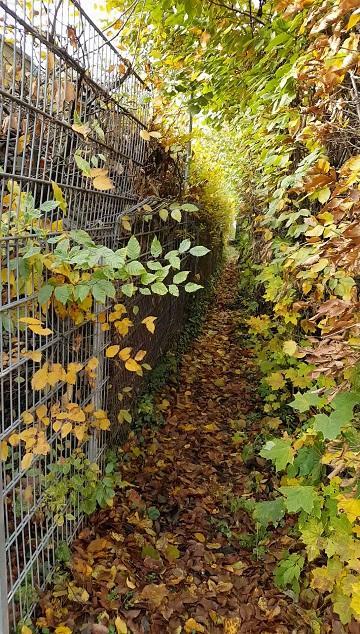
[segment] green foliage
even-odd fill
[[[253,517],[256,522],[265,528],[266,528],[271,524],[276,527],[285,515],[285,506],[283,498],[279,497],[274,500],[265,501],[256,503],[253,513]]]
[[[260,453],[261,456],[268,459],[273,461],[275,465],[277,471],[284,470],[288,464],[293,462],[294,456],[291,440],[282,439],[278,438],[274,438],[274,439],[267,441]]]
[[[275,570],[274,575],[275,581],[279,588],[284,589],[290,588],[297,599],[299,595],[300,589],[299,579],[305,562],[304,556],[294,553],[289,555],[280,561]]]
[[[54,520],[58,526],[62,526],[65,520],[75,520],[74,516],[66,510],[69,505],[79,504],[80,511],[88,515],[94,512],[98,506],[102,508],[111,505],[115,494],[115,488],[126,486],[117,470],[118,459],[115,453],[108,451],[104,475],[102,476],[98,465],[87,459],[84,453],[78,450],[67,458],[60,459],[48,467],[48,474],[44,476],[44,497],[43,508],[46,513],[50,513],[54,516]]]

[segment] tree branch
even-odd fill
[[[260,18],[256,17],[252,14],[245,11],[240,10],[230,5],[228,5],[222,2],[217,2],[214,0],[208,0],[209,3],[215,6],[221,7],[233,12],[239,15],[246,17],[251,21],[255,21],[263,26],[265,26],[265,24]]]

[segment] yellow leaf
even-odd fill
[[[121,360],[125,362],[126,361],[128,360],[131,354],[132,348],[133,347],[126,347],[119,352],[119,356]]]
[[[44,336],[48,336],[48,335],[52,334],[52,330],[51,330],[48,328],[44,328],[43,326],[39,325],[29,325],[29,329],[35,334],[36,334]]]
[[[30,135],[21,135],[18,140],[17,144],[16,151],[17,154],[21,154],[23,152],[25,145],[29,142],[30,138]]]
[[[103,191],[114,189],[115,186],[111,179],[107,176],[98,176],[94,178],[93,183],[93,187],[96,189]]]
[[[41,362],[42,356],[42,352],[40,351],[26,351],[24,354],[25,357],[28,358],[34,362]]]
[[[62,424],[60,421],[55,421],[52,426],[55,433],[58,433],[56,432],[60,431]]]
[[[132,227],[131,228],[130,220],[128,216],[122,216],[121,219],[121,223],[123,228],[127,231],[131,231]]]
[[[23,413],[22,416],[24,424],[29,424],[33,423],[34,419],[33,415],[29,412],[28,413],[27,411]]]
[[[119,352],[120,346],[118,345],[114,345],[107,348],[106,352],[106,356],[107,358],[111,358],[115,357],[118,352]]]
[[[61,189],[56,182],[52,181],[51,183],[55,200],[60,203],[59,204],[59,208],[65,213],[67,208],[67,204],[63,195],[63,193]]]
[[[72,362],[68,364],[67,369],[68,372],[73,372],[77,373],[83,368],[83,364],[74,362]]]
[[[338,501],[338,505],[339,509],[343,510],[351,523],[354,523],[359,516],[360,518],[360,499],[350,498],[346,498],[341,495],[337,497]]]
[[[141,130],[140,132],[140,136],[143,140],[148,141],[150,141],[151,138],[149,132],[146,130]]]
[[[146,355],[147,353],[147,351],[143,350],[139,350],[135,357],[135,361],[142,361]]]
[[[195,621],[195,619],[191,618],[186,621],[184,628],[184,630],[187,634],[200,633],[204,633],[206,629],[202,625]]]
[[[79,425],[74,428],[74,434],[78,441],[81,442],[83,441],[86,431],[86,425]]]
[[[21,634],[33,634],[33,632],[30,627],[26,626],[28,625],[23,625],[21,628]]]
[[[296,342],[292,340],[287,340],[289,341],[285,341],[283,345],[283,350],[285,353],[286,354],[290,356],[294,356],[297,350],[297,346]]]
[[[55,630],[55,634],[72,634],[72,630],[68,626],[62,625],[58,625]]]
[[[47,383],[51,386],[53,386],[60,381],[65,381],[66,377],[66,373],[64,369],[60,363],[53,363],[47,377]]]
[[[90,132],[91,131],[90,128],[87,123],[81,124],[74,124],[76,123],[72,124],[72,129],[76,132],[80,134],[86,138]]]
[[[120,321],[115,321],[115,326],[119,334],[123,336],[127,335],[129,331],[129,329],[133,324],[133,323],[129,318],[125,318]]]
[[[124,304],[115,304],[114,309],[115,312],[119,314],[117,315],[120,316],[125,313],[127,313],[127,310]]]
[[[129,358],[125,363],[125,366],[127,370],[133,372],[137,372],[141,371],[141,366],[133,359]]]
[[[35,411],[38,418],[41,420],[45,417],[47,416],[47,408],[45,404],[41,404],[43,405],[38,406]]]
[[[90,171],[90,176],[93,178],[100,176],[107,176],[108,174],[108,169],[104,168],[91,168]]]
[[[30,317],[21,317],[23,318],[19,318],[19,322],[24,324],[31,325],[37,325],[35,324],[41,325],[41,321],[38,319]]]
[[[154,334],[155,330],[155,320],[157,320],[157,317],[153,316],[149,316],[145,318],[144,318],[141,323],[145,325],[148,331],[152,334]]]
[[[93,358],[90,358],[86,366],[87,369],[91,371],[96,369],[97,368],[99,364],[99,360],[95,357],[91,357]]]
[[[16,446],[18,445],[20,441],[20,437],[19,434],[15,433],[13,433],[8,439],[9,444],[12,446]]]
[[[7,442],[4,440],[0,442],[0,460],[4,461],[7,459],[9,450]]]
[[[128,631],[126,623],[119,617],[116,617],[115,621],[115,625],[117,633],[118,634],[127,634]]]
[[[40,390],[44,389],[47,384],[48,374],[48,363],[46,362],[33,376],[31,381],[32,389],[36,390]]]
[[[72,431],[72,427],[73,427],[71,422],[67,422],[63,424],[61,428],[61,437],[64,438]]]
[[[205,543],[206,539],[204,535],[201,533],[196,532],[194,535],[197,540],[202,543]]]
[[[352,29],[359,21],[360,23],[360,10],[355,10],[350,17],[347,25],[346,28],[348,30]]]
[[[21,464],[21,468],[24,470],[28,469],[30,466],[32,462],[34,455],[32,452],[28,452],[30,453],[26,453],[22,459]]]
[[[356,617],[359,618],[360,614],[360,583],[359,581],[355,581],[351,586],[352,595],[351,602],[351,607],[354,611],[356,613]]]

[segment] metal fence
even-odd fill
[[[113,428],[120,429],[116,418],[121,387],[130,383],[119,366],[110,378],[109,362],[104,353],[112,335],[101,327],[110,308],[99,303],[95,308],[96,317],[79,323],[49,310],[43,315],[37,299],[37,281],[32,273],[27,278],[22,255],[35,222],[54,233],[70,229],[85,229],[96,242],[115,249],[127,242],[130,234],[125,214],[131,219],[131,234],[138,236],[145,256],[155,233],[167,251],[176,248],[184,237],[199,238],[199,226],[184,212],[181,222],[161,219],[157,210],[168,202],[146,197],[146,173],[151,160],[151,144],[142,139],[140,132],[147,127],[150,115],[149,91],[131,66],[88,17],[76,0],[59,0],[47,2],[0,2],[0,127],[0,181],[1,191],[0,242],[0,386],[1,410],[0,447],[5,453],[1,464],[0,569],[1,631],[6,633],[33,614],[39,591],[45,586],[56,562],[58,545],[72,540],[83,519],[79,498],[67,500],[65,509],[52,510],[47,497],[47,479],[53,465],[72,456],[76,450],[76,438],[72,436],[63,440],[48,426],[44,440],[50,447],[50,452],[36,456],[30,469],[21,469],[23,450],[19,444],[8,445],[9,436],[25,430],[24,411],[36,418],[39,406],[50,407],[66,399],[84,406],[88,404],[111,411]],[[151,366],[169,346],[182,322],[186,303],[186,298],[143,296],[126,303],[133,327],[121,345],[140,346],[144,338],[143,317],[149,314],[159,316],[159,326],[151,339],[147,359]],[[60,364],[79,363],[84,367],[93,356],[99,361],[95,378],[90,381],[83,370],[78,373],[75,384],[70,386],[60,380],[44,392],[31,390],[31,379],[39,365],[29,350],[41,353],[41,363]],[[74,158],[74,154],[100,168],[105,164],[114,186],[110,192],[94,189]],[[87,457],[102,466],[108,433],[97,430],[86,446]],[[53,182],[60,187],[66,200],[67,215],[60,219],[59,208],[45,208],[40,220],[31,215],[53,196]],[[53,333],[46,337],[29,330],[18,319],[38,317]],[[125,398],[131,402],[142,380],[136,375]],[[202,262],[203,272],[212,267],[212,260],[208,257]],[[179,182],[173,184],[173,191],[179,193]],[[193,261],[187,268],[197,272]]]

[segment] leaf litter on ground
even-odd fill
[[[118,492],[112,507],[95,512],[72,545],[71,556],[64,574],[59,574],[52,587],[42,596],[38,624],[60,634],[63,628],[86,634],[172,634],[204,632],[215,634],[257,633],[302,634],[314,631],[315,613],[312,604],[297,603],[277,589],[274,583],[273,570],[285,551],[296,544],[295,538],[289,536],[290,520],[260,538],[242,500],[254,497],[265,500],[269,491],[278,485],[267,461],[252,451],[266,422],[261,414],[261,405],[256,388],[258,377],[251,350],[243,346],[247,339],[238,335],[243,310],[235,304],[239,272],[236,263],[232,261],[224,271],[214,303],[209,313],[202,333],[183,357],[177,386],[168,385],[156,396],[166,423],[159,428],[149,427],[141,430],[141,440],[133,433],[122,449],[123,459],[120,466],[123,477],[132,486]]]

